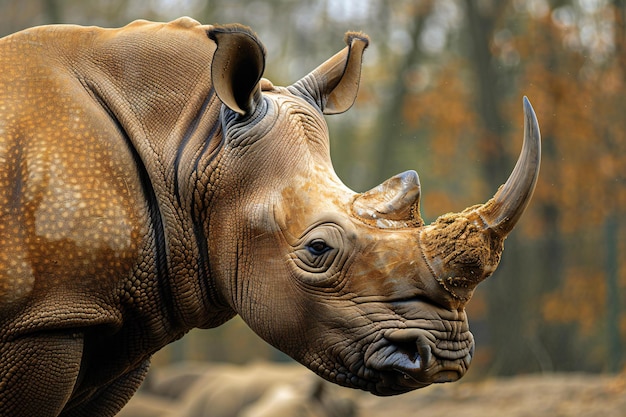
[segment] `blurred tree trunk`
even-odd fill
[[[608,368],[609,372],[616,373],[621,370],[623,356],[620,329],[620,317],[621,313],[620,302],[619,272],[618,237],[618,218],[613,212],[607,219],[605,223],[606,257],[606,294],[607,316]]]
[[[619,273],[620,267],[619,248],[620,212],[619,201],[614,202],[605,224],[606,258],[606,293],[607,315],[608,368],[610,372],[620,372],[624,359],[623,347],[620,328],[621,310],[621,289],[619,283]],[[626,0],[613,0],[615,16],[615,34],[616,58],[621,72],[622,82],[626,84]],[[626,119],[621,118],[622,132],[626,132]],[[624,138],[609,138],[609,143],[613,143]],[[626,104],[622,98],[618,108],[623,108]],[[623,177],[618,179],[623,187]]]
[[[484,156],[484,177],[491,189],[496,189],[511,168],[510,162],[504,150],[503,140],[505,136],[507,123],[503,120],[501,113],[503,94],[500,90],[501,78],[494,65],[490,49],[490,44],[494,34],[494,28],[499,15],[506,6],[507,1],[491,2],[492,6],[486,6],[489,2],[478,2],[470,0],[465,0],[472,52],[471,61],[478,85],[477,94],[477,101],[478,113],[481,118],[485,134],[479,145]]]
[[[494,357],[491,372],[499,374],[509,374],[552,369],[552,360],[538,328],[541,322],[539,303],[539,296],[549,278],[558,279],[562,265],[562,246],[557,219],[559,210],[555,207],[545,205],[542,209],[548,229],[543,232],[545,238],[535,243],[537,249],[523,243],[515,231],[508,237],[502,261],[494,277],[485,284],[489,313],[488,317]],[[472,0],[465,0],[465,6],[472,54],[470,59],[477,82],[477,107],[483,129],[483,135],[478,144],[483,160],[485,182],[493,192],[504,182],[512,170],[515,161],[505,151],[505,141],[510,122],[504,120],[502,113],[508,85],[512,85],[512,81],[496,64],[490,49],[497,25],[506,8],[510,6],[510,1],[476,2]],[[514,126],[515,131],[521,127]]]
[[[433,2],[426,2],[417,12],[409,29],[412,48],[405,53],[402,59],[393,71],[397,75],[390,87],[390,93],[387,102],[380,113],[376,138],[377,142],[375,147],[374,168],[372,177],[376,183],[380,183],[398,172],[393,171],[397,165],[394,160],[393,151],[399,149],[404,136],[407,132],[402,109],[405,103],[407,92],[405,76],[411,68],[415,66],[422,56],[422,52],[419,47],[419,38],[422,31],[424,21],[433,6]],[[390,54],[387,50],[384,54]]]

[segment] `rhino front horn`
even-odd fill
[[[498,235],[503,237],[510,233],[523,213],[532,197],[539,174],[541,155],[541,141],[539,128],[535,113],[528,99],[524,97],[523,101],[524,113],[524,139],[521,152],[514,169],[505,184],[501,186],[492,199],[479,208],[478,212],[488,228]]]
[[[505,184],[500,187],[493,198],[483,205],[470,207],[460,213],[450,213],[443,215],[430,225],[422,228],[418,238],[421,251],[431,273],[437,282],[449,293],[456,302],[465,303],[470,299],[474,289],[478,284],[493,273],[499,263],[505,238],[511,231],[523,213],[531,198],[538,178],[541,154],[540,148],[541,144],[538,123],[534,112],[528,100],[524,96],[524,111],[525,115],[524,140],[521,153],[513,171]]]

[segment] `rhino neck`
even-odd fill
[[[215,180],[212,175],[219,160],[223,144],[220,113],[221,103],[213,91],[207,78],[193,89],[189,100],[184,107],[175,109],[179,116],[175,126],[170,129],[143,129],[136,116],[127,116],[126,98],[117,94],[117,89],[106,80],[92,83],[85,83],[106,111],[131,150],[146,204],[153,236],[147,239],[151,254],[154,259],[156,279],[163,295],[159,302],[164,324],[161,330],[172,335],[185,332],[195,327],[216,327],[234,315],[217,294],[207,256],[209,238],[205,232],[212,199],[212,188],[209,183]]]
[[[221,119],[212,114],[222,105],[218,102],[216,106],[207,106],[205,110],[207,116],[198,118],[198,125],[191,126],[179,148],[174,163],[172,187],[159,202],[163,214],[165,242],[167,246],[168,258],[167,268],[174,304],[172,312],[177,320],[187,329],[198,327],[204,328],[215,327],[230,319],[234,314],[218,294],[212,266],[209,259],[210,243],[209,222],[216,197],[215,186],[220,177],[216,168],[221,160],[224,142],[221,130]],[[168,201],[167,196],[174,196],[174,201]]]

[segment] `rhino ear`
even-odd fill
[[[344,112],[350,108],[356,99],[360,81],[363,52],[370,42],[368,36],[362,33],[348,32],[344,40],[348,46],[336,54],[306,76],[291,86],[291,90],[314,100],[318,105],[324,114],[336,114]]]
[[[242,115],[247,114],[252,111],[261,98],[261,94],[259,82],[263,74],[265,66],[265,48],[254,33],[245,26],[233,24],[234,25],[215,26],[206,33],[216,43],[217,48],[214,54],[211,66],[212,82],[218,97],[228,108]]]

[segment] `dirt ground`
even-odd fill
[[[533,375],[494,379],[478,382],[462,382],[432,386],[402,396],[390,398],[378,398],[370,396],[364,396],[358,400],[360,417],[418,416],[424,417],[626,417],[626,373],[617,376],[574,374]]]
[[[283,407],[294,404],[283,391],[286,385],[301,395],[293,397],[298,403],[325,404],[324,408],[315,408],[318,412],[312,414],[303,412],[296,415],[346,417],[339,408],[334,408],[338,404],[353,404],[356,415],[351,413],[349,417],[579,417],[626,417],[626,370],[618,375],[606,375],[573,373],[531,375],[481,380],[464,380],[448,384],[438,384],[395,397],[377,397],[365,392],[341,387],[328,383],[313,398],[304,376],[317,377],[298,364],[276,364],[260,363],[241,366],[226,364],[189,363],[162,369],[153,369],[141,391],[134,397],[120,415],[126,417],[170,417],[182,415],[231,416],[243,414],[250,416],[258,414],[246,414],[233,398],[252,400],[244,407],[263,402]],[[282,396],[270,395],[270,386],[283,387]],[[197,410],[197,403],[207,412],[187,414],[184,409]]]

